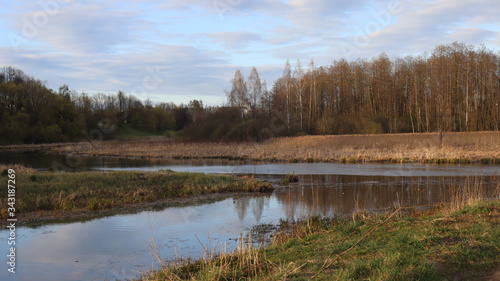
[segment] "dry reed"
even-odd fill
[[[0,172],[2,172],[6,170],[13,169],[16,173],[20,173],[31,174],[36,172],[37,171],[31,168],[32,167],[28,167],[21,165],[17,164],[11,165],[5,165],[1,164],[0,167]]]
[[[492,192],[492,194],[488,194],[487,190],[482,179],[477,177],[467,177],[466,182],[463,184],[454,188],[449,191],[449,195],[450,201],[444,204],[444,210],[450,213],[455,212],[461,210],[465,207],[487,199],[488,198],[497,198],[500,194],[500,183]]]
[[[63,146],[53,147],[52,151],[65,153],[150,158],[217,158],[295,161],[379,162],[383,161],[400,162],[471,163],[469,162],[500,163],[500,132],[472,132],[468,133],[445,133],[441,135],[437,133],[362,135],[307,136],[272,139],[262,143],[201,143],[175,142],[165,138],[159,138],[143,140],[70,144]]]
[[[222,244],[219,252],[209,251],[210,247],[202,244],[200,240],[196,237],[205,253],[203,258],[194,262],[188,261],[181,261],[168,265],[161,266],[159,271],[143,274],[142,281],[151,280],[228,280],[239,279],[239,276],[258,276],[268,269],[268,267],[273,265],[265,260],[260,247],[257,248],[252,245],[251,234],[246,237],[241,235],[235,248],[232,252],[227,249],[227,244]],[[156,255],[158,258],[157,250],[158,249],[154,248]]]

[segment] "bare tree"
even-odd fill
[[[264,110],[265,114],[269,117],[270,117],[273,109],[272,96],[270,92],[267,88],[267,83],[265,79],[262,83],[262,92],[260,104],[261,104],[261,109]]]
[[[203,106],[203,102],[198,100],[193,100],[191,101],[190,101],[188,106],[190,115],[192,120],[194,124],[195,123],[201,120],[203,116],[204,107]]]
[[[316,116],[316,106],[317,102],[316,89],[316,79],[317,71],[313,60],[311,59],[309,66],[308,72],[309,78],[309,109],[308,107],[309,112],[309,116],[308,125],[309,129],[311,129],[313,122],[313,118],[317,117]]]
[[[285,66],[282,77],[285,89],[284,88],[284,92],[286,99],[286,103],[285,107],[286,111],[287,127],[289,131],[290,127],[290,102],[291,89],[292,83],[291,68],[289,60],[287,60]]]
[[[294,73],[295,91],[296,97],[298,101],[298,109],[300,121],[300,130],[303,131],[303,111],[304,113],[303,97],[305,84],[304,83],[304,73],[301,67],[300,60],[297,60],[296,69],[295,67]]]
[[[233,79],[232,80],[232,89],[226,93],[227,95],[229,105],[235,107],[239,108],[240,114],[243,121],[245,116],[249,109],[249,105],[247,85],[243,76],[239,70],[237,70]]]
[[[262,97],[263,89],[260,77],[258,72],[256,68],[254,66],[251,71],[251,73],[248,80],[248,98],[250,101],[252,112],[252,114],[255,118],[255,112],[258,107]]]

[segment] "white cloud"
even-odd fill
[[[255,42],[262,41],[262,37],[258,33],[246,32],[218,32],[207,35],[216,43],[221,44],[225,47],[229,49],[238,49],[247,47]]]
[[[147,0],[111,1],[82,0],[65,2],[61,0],[40,0],[61,2],[57,15],[49,16],[47,23],[38,28],[35,36],[30,36],[19,45],[17,54],[9,45],[0,39],[0,63],[19,67],[27,73],[48,82],[52,89],[67,84],[79,91],[100,92],[132,91],[142,86],[151,69],[160,69],[160,82],[149,81],[151,90],[143,91],[141,95],[177,102],[196,98],[220,103],[225,97],[222,91],[230,86],[229,82],[238,67],[245,71],[254,64],[260,72],[262,79],[267,79],[269,88],[282,71],[286,58],[293,64],[299,58],[304,68],[313,58],[317,66],[330,64],[334,60],[350,55],[349,59],[374,57],[383,52],[393,55],[419,54],[432,49],[439,44],[446,44],[456,41],[477,45],[484,43],[495,52],[500,48],[499,0],[437,0],[421,1],[399,0],[388,1],[354,0],[350,1],[304,0],[277,1],[273,0],[173,0],[165,1]],[[8,3],[4,6],[10,12],[0,12],[4,17],[0,25],[0,32],[21,36],[27,22],[43,10],[37,2],[22,0]],[[400,12],[390,13],[390,3],[399,3]]]
[[[87,6],[77,5],[73,5],[65,8],[57,15],[49,19],[48,25],[41,29],[37,37],[39,41],[45,42],[51,47],[61,52],[76,53],[106,53],[113,52],[113,49],[129,43],[132,39],[134,28],[132,24],[135,12],[129,11],[106,11],[95,5]]]
[[[486,41],[495,36],[495,32],[481,28],[470,22],[485,22],[480,20],[487,9],[486,3],[479,9],[470,1],[458,1],[437,0],[433,1],[406,2],[402,1],[405,5],[402,13],[393,16],[393,22],[380,28],[375,32],[369,32],[370,28],[364,28],[369,23],[377,22],[373,16],[366,18],[366,22],[360,25],[355,36],[346,37],[345,44],[350,46],[351,58],[362,57],[369,58],[383,52],[401,56],[407,54],[420,54],[440,44],[447,44],[457,41],[472,44],[479,44]],[[484,0],[483,2],[494,2]]]

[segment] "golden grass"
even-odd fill
[[[475,132],[473,133],[444,133],[441,138],[440,133],[404,134],[372,135],[313,136],[279,139],[272,141],[277,153],[270,157],[283,158],[297,158],[301,160],[313,159],[324,160],[336,160],[342,162],[353,162],[364,161],[371,162],[378,161],[411,162],[442,161],[451,163],[469,160],[477,163],[483,159],[500,159],[500,132]]]
[[[149,138],[144,140],[76,143],[50,147],[49,150],[55,152],[109,156],[165,158],[219,158],[294,161],[333,161],[354,163],[359,162],[414,162],[459,163],[481,162],[486,163],[500,163],[500,132],[472,132],[468,133],[429,133],[407,134],[314,136],[291,137],[272,139],[262,143],[201,143],[179,142],[172,141],[166,138]]]
[[[34,223],[59,217],[69,217],[73,218],[97,215],[107,210],[109,214],[129,209],[138,209],[150,206],[166,204],[181,200],[188,202],[188,197],[198,201],[204,196],[228,194],[232,192],[269,192],[275,189],[270,183],[260,181],[250,176],[212,175],[197,173],[182,173],[169,171],[149,172],[116,171],[108,172],[100,172],[96,171],[67,173],[63,172],[37,172],[18,165],[8,167],[0,166],[1,175],[8,175],[8,169],[14,169],[18,190],[16,194],[16,214],[20,222],[33,222],[33,218],[38,218]],[[8,216],[8,208],[7,192],[0,194],[0,224],[5,223]]]
[[[186,261],[180,261],[166,265],[155,251],[155,255],[159,260],[160,268],[158,271],[146,272],[141,276],[141,281],[171,280],[226,280],[228,279],[233,280],[242,275],[250,275],[257,276],[263,273],[266,268],[270,263],[266,262],[262,257],[260,248],[253,247],[250,241],[251,237],[245,238],[241,235],[235,250],[229,251],[226,244],[221,245],[221,253],[208,252],[206,247],[200,242],[200,246],[205,250],[205,256],[201,259],[194,262]],[[202,274],[198,275],[201,271]]]
[[[500,132],[472,132],[470,133],[435,133],[363,135],[309,136],[280,138],[272,139],[262,143],[207,143],[175,142],[170,139],[159,137],[126,141],[89,142],[62,144],[40,147],[40,149],[55,152],[109,156],[165,158],[220,158],[239,159],[243,158],[261,160],[302,161],[306,162],[319,161],[335,161],[347,163],[364,162],[429,162],[458,164],[471,162],[500,163]],[[20,145],[14,149],[23,149]]]
[[[2,172],[6,170],[12,169],[17,173],[21,173],[30,174],[36,172],[34,169],[21,165],[17,164],[13,165],[6,165],[0,164],[0,172]]]
[[[495,200],[500,198],[500,184],[498,184],[496,188],[489,193],[481,177],[467,177],[465,183],[449,190],[449,196],[448,194],[449,201],[441,204],[442,210],[448,213],[452,213],[461,210],[467,206],[470,206],[486,200],[491,199]]]

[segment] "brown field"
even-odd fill
[[[306,161],[327,161],[352,163],[361,162],[428,162],[457,164],[462,163],[500,164],[500,132],[472,132],[470,133],[431,133],[409,134],[315,136],[304,136],[272,139],[262,143],[204,143],[178,142],[162,137],[127,141],[89,142],[66,144],[58,144],[51,147],[43,147],[45,151],[59,152],[73,154],[151,158],[214,158],[247,159],[297,162]]]

